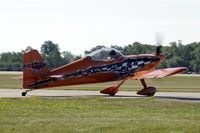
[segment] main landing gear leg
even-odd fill
[[[156,90],[156,88],[154,87],[147,87],[147,86],[144,79],[140,79],[141,82],[144,88],[136,93],[139,95],[153,96],[155,94]]]
[[[23,92],[22,91],[22,96],[26,96],[27,92],[32,91],[32,89],[29,89],[27,90]]]

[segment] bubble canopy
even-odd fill
[[[105,47],[106,48],[102,48],[93,52],[89,54],[85,55],[85,57],[88,57],[92,59],[90,60],[99,61],[106,61],[113,60],[119,58],[125,58],[125,56],[119,51],[113,48],[109,48]]]

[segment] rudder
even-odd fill
[[[43,59],[42,57],[37,50],[33,50],[29,52],[28,52],[23,55],[23,88],[37,88],[37,82],[44,79],[50,74],[50,71],[46,64],[45,64]],[[36,86],[33,85],[35,84]]]

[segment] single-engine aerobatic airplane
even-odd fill
[[[158,46],[155,54],[150,54],[130,55],[126,56],[117,50],[112,48],[103,48],[93,52],[87,55],[83,58],[69,64],[60,67],[53,70],[49,70],[47,66],[44,62],[41,56],[37,50],[33,50],[24,54],[23,59],[23,87],[26,91],[22,92],[22,96],[26,95],[28,91],[45,88],[62,86],[73,85],[85,84],[92,83],[98,83],[114,81],[121,81],[118,85],[109,87],[99,92],[111,95],[115,95],[119,91],[119,87],[127,80],[140,80],[144,88],[136,93],[140,95],[152,96],[156,93],[156,88],[147,86],[144,79],[149,78],[160,78],[188,71],[188,69],[184,67],[169,68],[156,70],[155,68],[166,58],[160,51],[161,46]]]

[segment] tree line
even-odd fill
[[[190,71],[196,73],[200,74],[200,42],[194,42],[189,44],[183,45],[181,41],[177,41],[179,42],[172,42],[167,46],[162,46],[162,52],[166,57],[166,61],[162,62],[159,68],[176,67],[181,66],[188,67]],[[46,41],[41,45],[40,52],[48,66],[52,69],[63,65],[72,62],[81,58],[81,55],[75,55],[70,52],[71,51],[60,51],[59,45],[51,41]],[[4,52],[0,54],[0,70],[22,70],[23,63],[22,58],[24,53],[32,49],[29,45],[25,50],[23,50],[20,52]],[[137,42],[133,42],[135,43],[131,44],[121,47],[123,46],[112,45],[111,47],[115,48],[121,51],[122,51],[122,53],[126,55],[133,54],[144,54],[155,53],[156,49],[155,45],[144,44]],[[98,45],[98,46],[91,48],[83,53],[87,54],[106,46],[102,45]]]
[[[64,65],[81,58],[81,56],[72,54],[70,51],[60,51],[59,46],[58,44],[54,43],[51,41],[45,41],[44,44],[41,45],[40,52],[45,62],[51,69]],[[28,46],[26,46],[28,47],[20,52],[4,52],[0,54],[0,71],[21,71],[23,68],[23,54],[33,49],[32,47]]]

